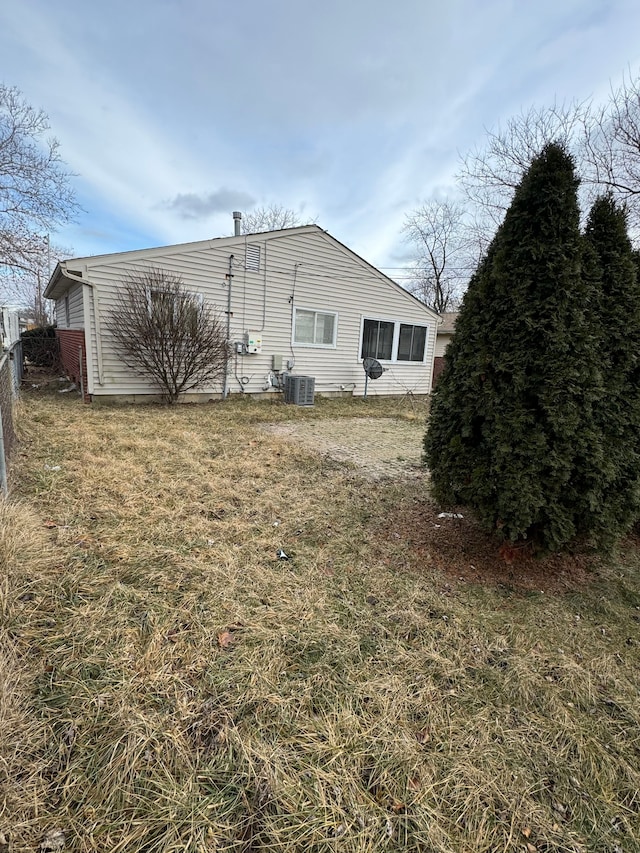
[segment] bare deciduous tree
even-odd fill
[[[53,322],[53,303],[42,297],[50,276],[53,259],[73,257],[72,250],[58,246],[50,245],[48,236],[40,239],[38,244],[34,235],[32,252],[28,260],[29,266],[6,268],[0,271],[0,299],[10,304],[18,306],[39,326],[43,327]]]
[[[312,220],[302,220],[300,214],[293,210],[277,204],[272,204],[265,207],[259,207],[247,213],[243,213],[241,224],[242,234],[250,234],[312,224]]]
[[[591,102],[574,102],[568,105],[555,104],[548,108],[535,107],[508,120],[505,126],[488,132],[486,144],[464,156],[458,178],[471,206],[478,212],[486,230],[495,230],[511,201],[514,189],[534,158],[550,143],[560,143],[574,160],[581,183],[581,202],[583,210],[587,210],[599,194],[607,190],[628,207],[631,224],[640,225],[640,77],[627,77],[617,89],[613,89],[607,103],[597,108]]]
[[[37,110],[26,103],[18,89],[0,84],[0,264],[6,268],[29,271],[33,269],[41,252],[42,234],[72,219],[78,208],[69,180],[71,176],[61,158],[57,140],[45,137],[49,127],[48,118],[42,110]]]
[[[593,145],[589,147],[594,164],[602,166],[598,179],[625,201],[630,209],[635,209],[636,219],[640,219],[636,209],[640,204],[640,121],[640,78],[624,78],[620,88],[612,91],[608,108],[600,112],[597,119]]]
[[[504,126],[488,132],[485,146],[473,150],[463,158],[458,179],[469,201],[485,215],[488,227],[495,227],[501,220],[524,173],[546,145],[552,142],[560,144],[574,156],[578,169],[582,174],[586,154],[584,143],[585,128],[593,126],[590,104],[575,102],[569,105],[554,105],[548,108],[534,107],[509,119]]]
[[[111,313],[106,324],[120,349],[124,363],[140,375],[153,382],[168,403],[176,403],[180,394],[219,381],[225,372],[228,356],[228,347],[223,326],[216,313],[198,295],[188,291],[184,286],[180,276],[164,270],[152,268],[144,271],[134,272],[125,277],[116,306]]]
[[[416,249],[413,270],[414,280],[408,289],[418,298],[439,313],[453,310],[457,307],[465,286],[477,262],[481,247],[474,242],[474,234],[468,225],[464,208],[453,201],[433,199],[406,215],[403,228],[404,238]]]

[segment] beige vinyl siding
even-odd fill
[[[95,337],[95,312],[92,318],[92,374],[95,395],[135,395],[153,392],[147,380],[137,375],[123,363],[108,329],[109,319],[117,304],[118,285],[127,272],[143,271],[151,267],[167,270],[181,275],[185,286],[195,293],[202,293],[209,303],[217,307],[222,322],[226,324],[226,289],[222,285],[225,280],[224,266],[228,266],[228,258],[218,258],[204,251],[185,254],[181,252],[142,258],[130,257],[114,263],[88,263],[88,278],[95,287],[94,304],[99,312],[103,373],[103,384],[100,384],[98,373],[98,357]],[[211,393],[219,393],[220,387],[206,389]]]
[[[86,315],[89,319],[91,332],[89,336],[86,336],[87,354],[88,389],[91,394],[105,393],[100,367],[100,360],[98,356],[98,333],[99,331],[100,347],[103,358],[105,350],[102,330],[103,326],[101,314],[100,323],[96,323],[96,304],[99,312],[99,295],[96,288],[87,287],[86,304]]]
[[[401,362],[385,363],[386,371],[380,379],[369,383],[368,392],[373,394],[422,393],[428,393],[431,388],[431,375],[436,321],[432,314],[406,292],[367,265],[360,262],[349,251],[320,232],[274,241],[270,246],[271,310],[264,339],[272,349],[286,358],[295,358],[295,374],[315,376],[317,391],[339,391],[342,386],[362,395],[364,389],[364,374],[360,357],[361,332],[363,319],[384,319],[427,327],[427,350],[424,364]],[[292,344],[291,311],[293,307],[337,313],[337,333],[335,349]],[[290,305],[289,296],[295,297]]]
[[[435,353],[435,357],[444,357],[446,349],[451,340],[454,334],[450,332],[448,333],[437,334]]]
[[[148,381],[136,375],[122,363],[107,328],[107,321],[116,304],[118,283],[127,271],[156,267],[180,274],[186,287],[217,308],[222,324],[226,327],[227,286],[230,254],[233,258],[231,341],[241,341],[245,332],[261,332],[262,353],[231,357],[229,392],[260,392],[269,388],[273,356],[281,356],[285,365],[291,359],[296,374],[315,376],[317,392],[334,392],[344,388],[362,395],[365,381],[359,352],[363,317],[427,326],[427,348],[425,363],[390,362],[382,378],[369,384],[369,394],[429,393],[431,386],[436,318],[426,307],[314,225],[288,231],[196,243],[153,250],[85,259],[88,279],[94,286],[101,322],[101,343],[105,384],[98,383],[95,319],[92,315],[91,384],[95,395],[137,395],[151,392]],[[294,345],[292,335],[293,308],[331,312],[337,315],[336,348]],[[260,269],[247,271],[244,264],[246,243],[260,247]],[[220,386],[202,390],[204,394],[220,393]]]
[[[83,285],[79,283],[75,283],[67,290],[66,295],[56,300],[56,322],[58,327],[62,329],[85,329],[84,320]],[[68,323],[67,321],[66,298],[68,299],[69,312]]]
[[[65,299],[64,295],[56,300],[55,305],[55,321],[58,328],[67,328],[66,321]]]

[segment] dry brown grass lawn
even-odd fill
[[[21,444],[12,503],[0,505],[0,616],[0,771],[3,788],[0,816],[0,850],[139,851],[158,853],[221,851],[411,851],[449,853],[468,851],[632,851],[640,849],[639,559],[633,542],[611,563],[585,563],[579,584],[543,591],[498,579],[484,584],[471,571],[475,543],[468,546],[459,579],[446,552],[455,538],[479,541],[469,527],[458,526],[439,541],[424,481],[369,481],[353,467],[264,431],[260,424],[289,420],[365,417],[416,418],[415,411],[379,400],[320,402],[311,410],[241,400],[206,406],[98,409],[67,398],[28,395],[21,406]],[[292,559],[275,559],[282,547]]]

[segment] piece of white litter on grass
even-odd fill
[[[438,518],[455,518],[460,519],[464,518],[463,514],[459,513],[445,512],[443,512],[438,515]]]
[[[44,466],[44,470],[51,471],[59,471],[61,470],[61,466],[57,465],[53,466],[46,464]]]
[[[59,829],[49,830],[40,846],[40,851],[52,851],[52,853],[63,850],[65,846],[65,833]]]

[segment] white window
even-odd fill
[[[397,353],[397,360],[401,361],[422,362],[424,359],[427,327],[404,324],[400,324]]]
[[[147,296],[149,314],[155,325],[166,330],[184,326],[189,327],[195,332],[198,327],[200,310],[204,303],[203,294],[186,293],[180,297],[176,293],[159,290],[149,290]]]
[[[388,321],[364,319],[361,353],[361,358],[371,357],[380,360],[391,360],[392,358],[395,323]]]
[[[293,343],[299,345],[326,347],[336,347],[337,314],[329,312],[295,308],[294,316]]]
[[[360,353],[362,359],[369,357],[384,361],[400,361],[424,363],[427,338],[427,327],[402,323],[395,321],[363,318],[362,335]]]
[[[69,295],[67,292],[64,297],[64,305],[65,325],[68,329],[71,325],[70,318],[70,304]]]

